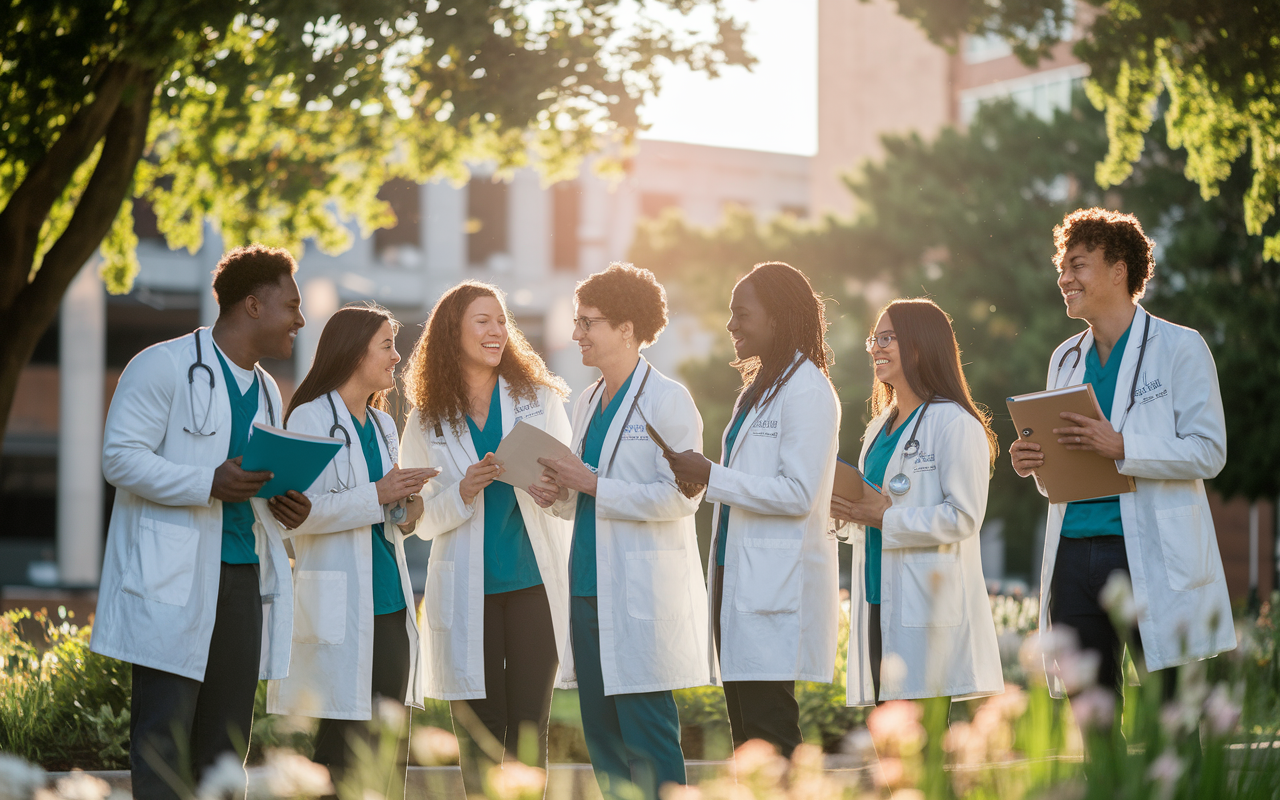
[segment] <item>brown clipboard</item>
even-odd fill
[[[1092,385],[1087,383],[1069,387],[1007,398],[1007,406],[1020,439],[1039,444],[1045,457],[1044,463],[1036,472],[1052,503],[1064,503],[1113,496],[1135,491],[1134,479],[1119,472],[1114,461],[1089,450],[1069,450],[1056,440],[1060,437],[1052,432],[1054,428],[1070,427],[1070,423],[1060,417],[1060,412],[1071,412],[1095,419],[1104,419]]]
[[[833,488],[833,495],[849,501],[856,501],[862,499],[869,486],[862,474],[854,465],[841,459],[837,459]]]

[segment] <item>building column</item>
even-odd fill
[[[519,265],[519,277],[524,285],[541,286],[550,272],[552,252],[552,195],[542,187],[540,176],[531,168],[525,168],[517,171],[510,185],[509,198],[509,226],[508,239],[513,261]]]
[[[427,184],[425,188],[423,219],[425,270],[428,276],[427,290],[423,299],[423,313],[429,313],[443,289],[462,278],[467,266],[467,186],[460,187],[442,179]]]
[[[327,277],[314,277],[300,281],[302,309],[307,323],[298,332],[294,343],[295,385],[300,384],[310,370],[317,348],[320,336],[327,322],[340,307],[341,301],[336,285],[332,279]]]
[[[59,417],[57,485],[57,553],[60,582],[65,585],[95,585],[100,577],[102,553],[103,477],[101,465],[103,438],[106,323],[106,296],[95,258],[83,267],[64,295],[59,316]]]

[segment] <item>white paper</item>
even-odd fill
[[[502,464],[505,471],[496,479],[524,491],[528,486],[537,484],[546,468],[537,462],[539,458],[554,459],[573,455],[572,450],[562,442],[544,431],[524,421],[519,421],[501,441],[494,455]]]

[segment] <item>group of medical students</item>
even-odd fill
[[[131,764],[135,797],[180,797],[229,752],[245,755],[258,679],[268,679],[267,712],[319,718],[314,758],[342,782],[383,703],[420,707],[424,697],[450,701],[467,795],[482,794],[487,770],[522,753],[545,765],[552,689],[577,687],[589,756],[604,795],[655,798],[663,784],[686,782],[674,689],[722,684],[735,745],[762,738],[787,756],[802,742],[794,681],[832,681],[840,621],[837,542],[853,548],[847,704],[930,697],[975,698],[1003,692],[1001,662],[980,559],[979,537],[998,448],[988,412],[972,400],[950,318],[932,300],[898,299],[882,309],[865,343],[875,378],[857,467],[876,488],[855,501],[833,496],[842,405],[830,378],[824,303],[801,271],[779,261],[756,265],[733,288],[727,325],[743,382],[716,463],[702,455],[703,421],[687,389],[643,358],[668,322],[665,291],[648,270],[617,263],[577,284],[573,335],[583,362],[601,374],[566,413],[568,390],[521,334],[495,285],[465,280],[439,298],[402,372],[410,410],[400,435],[385,398],[396,387],[398,322],[380,306],[348,306],[327,320],[310,370],[285,405],[261,358],[287,358],[304,319],[290,254],[255,245],[226,253],[212,282],[221,313],[215,325],[143,350],[125,368],[109,408],[102,461],[107,479],[117,487],[91,649],[133,663]],[[1090,325],[1051,357],[1048,388],[1092,382],[1106,419],[1066,418],[1057,432],[1066,447],[1094,450],[1136,480],[1133,494],[1050,507],[1045,547],[1041,627],[1067,627],[1100,657],[1099,685],[1117,688],[1121,642],[1133,638],[1150,674],[1235,647],[1229,601],[1203,485],[1225,462],[1225,428],[1214,363],[1198,333],[1151,316],[1138,304],[1154,266],[1150,242],[1135,217],[1101,209],[1081,209],[1055,227],[1057,280],[1069,315]],[[272,475],[240,468],[254,422],[341,441],[339,453],[311,488],[265,499],[254,496]],[[521,421],[568,444],[573,454],[546,460],[533,486],[504,483],[498,443]],[[1137,611],[1136,635],[1115,631],[1099,596],[1117,572],[1130,575]],[[403,549],[408,535],[432,541],[420,619]],[[1052,455],[1017,439],[1010,449],[1014,470],[1028,478]],[[703,500],[715,506],[705,574],[693,518]],[[383,796],[404,796],[404,767],[391,770]]]

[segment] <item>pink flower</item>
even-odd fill
[[[1234,731],[1241,715],[1242,710],[1241,705],[1231,694],[1237,694],[1228,691],[1226,684],[1219,682],[1211,691],[1204,704],[1204,710],[1205,720],[1210,732],[1216,736],[1224,736]]]
[[[922,711],[919,705],[910,701],[898,700],[888,702],[874,709],[867,718],[867,726],[877,747],[877,751],[882,754],[911,755],[919,751],[923,746],[927,734],[920,722]]]
[[[1071,698],[1071,708],[1078,726],[1085,731],[1110,729],[1115,720],[1115,696],[1113,692],[1099,687],[1092,687]]]
[[[430,766],[450,765],[459,763],[459,748],[457,739],[454,734],[439,728],[427,726],[416,730],[413,734],[411,740],[412,748],[420,763]]]

